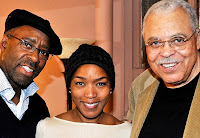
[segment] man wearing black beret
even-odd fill
[[[6,20],[5,25],[5,30],[4,34],[0,43],[0,137],[24,137],[28,138],[35,136],[36,126],[39,121],[49,116],[48,109],[43,99],[36,93],[39,89],[33,80],[37,75],[41,72],[50,56],[57,55],[61,54],[62,48],[60,40],[51,27],[49,21],[44,19],[25,10],[16,9],[9,14]]]

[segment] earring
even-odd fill
[[[110,94],[112,94],[112,90],[111,89]]]
[[[69,87],[69,91],[68,91],[71,95],[71,87]]]

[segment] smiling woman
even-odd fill
[[[108,101],[109,97],[113,92],[115,87],[115,72],[113,63],[112,59],[108,53],[100,47],[83,44],[71,55],[66,66],[66,80],[67,92],[71,93],[72,99],[76,107],[73,109],[67,112],[52,118],[47,118],[39,122],[37,128],[36,138],[51,137],[60,137],[67,136],[71,138],[83,137],[84,138],[90,137],[97,138],[95,137],[124,138],[130,138],[131,124],[132,123],[120,121],[113,116],[104,112],[103,110]]]
[[[101,120],[102,116],[104,116],[104,113],[101,113],[107,102],[110,94],[111,92],[110,81],[106,72],[100,67],[96,65],[92,64],[85,64],[80,66],[74,74],[72,78],[70,92],[71,90],[73,100],[76,106],[76,109],[73,118],[71,118],[71,121],[78,122],[95,122],[101,124],[109,124],[109,122],[100,122],[105,120]],[[111,122],[114,123],[116,122]]]

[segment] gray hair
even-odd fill
[[[195,11],[186,1],[182,0],[162,0],[152,5],[148,10],[144,17],[143,22],[142,33],[144,36],[143,32],[144,34],[143,30],[145,25],[146,19],[150,13],[156,14],[163,13],[168,13],[172,12],[178,8],[182,8],[187,14],[189,16],[190,24],[191,29],[194,31],[199,28],[199,23],[197,15]],[[195,36],[197,36],[198,32],[199,31],[196,31]]]

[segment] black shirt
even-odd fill
[[[186,122],[191,104],[194,94],[196,86],[198,81],[199,75],[197,75],[193,80],[186,85],[182,87],[174,89],[167,88],[162,80],[159,86],[155,97],[149,112],[145,121],[143,125],[142,129],[140,133],[139,138],[182,138]]]

